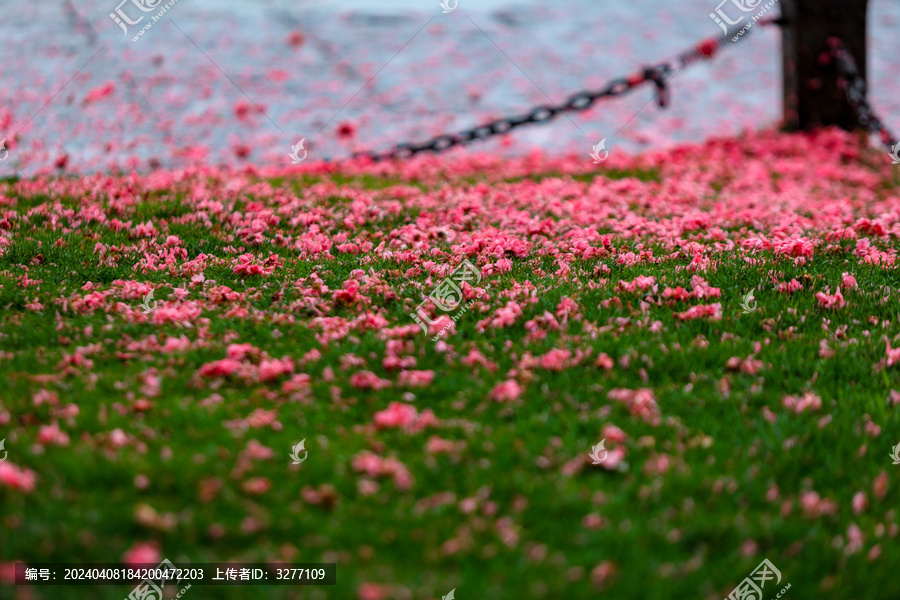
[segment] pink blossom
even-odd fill
[[[406,387],[426,387],[432,383],[435,373],[431,370],[427,370],[417,371],[414,370],[410,371],[403,371],[399,374],[398,381],[398,385]]]
[[[426,443],[425,447],[425,451],[430,454],[449,453],[455,453],[461,451],[465,446],[465,442],[459,442],[459,443],[443,439],[437,436],[431,436]]]
[[[160,562],[162,557],[159,548],[155,543],[149,542],[137,542],[123,555],[122,562],[127,565],[148,564],[156,564]]]
[[[619,446],[609,450],[605,459],[600,464],[602,468],[612,471],[617,470],[624,459],[626,455],[626,450],[624,446]]]
[[[637,276],[634,280],[629,282],[621,281],[618,282],[617,287],[622,290],[630,292],[641,290],[646,290],[650,289],[655,293],[657,289],[656,282],[656,278],[652,276]]]
[[[39,431],[38,438],[38,442],[42,444],[52,444],[64,446],[69,444],[69,437],[65,432],[61,431],[57,423],[54,422],[50,425],[42,426]]]
[[[282,391],[289,392],[304,391],[310,388],[312,379],[309,374],[303,373],[293,375],[288,381],[285,381],[282,385]]]
[[[546,370],[561,371],[565,369],[569,366],[569,360],[572,355],[571,351],[563,349],[554,348],[540,358],[540,366]]]
[[[287,37],[287,43],[292,46],[297,47],[303,46],[307,37],[300,31],[295,30],[289,33]],[[373,598],[361,598],[361,600],[377,600],[379,599]]]
[[[524,388],[518,384],[515,380],[510,379],[496,385],[489,394],[490,399],[500,402],[509,402],[518,399],[524,392]]]
[[[479,322],[475,327],[481,332],[485,331],[488,327],[493,328],[504,328],[513,324],[517,318],[521,316],[523,312],[520,306],[516,302],[510,301],[505,306],[498,309],[494,314],[494,316]]]
[[[707,281],[698,275],[692,275],[692,296],[697,299],[712,298],[717,298],[721,296],[720,288],[716,288],[709,285]]]
[[[679,301],[684,301],[688,300],[693,297],[693,293],[689,292],[679,285],[678,287],[674,288],[666,287],[663,291],[663,298],[676,300]]]
[[[255,428],[260,428],[272,424],[275,420],[277,416],[277,410],[266,410],[261,408],[257,408],[247,417],[246,421],[249,426]]]
[[[264,359],[260,362],[259,369],[259,380],[262,382],[272,381],[284,375],[287,375],[293,372],[294,368],[293,360],[289,357],[285,357],[281,359]]]
[[[594,366],[607,370],[611,370],[615,364],[613,360],[605,353],[600,353],[597,357],[594,362]]]
[[[596,588],[600,589],[604,589],[610,584],[612,579],[618,572],[618,568],[615,563],[609,561],[605,561],[596,565],[590,572],[591,581]]]
[[[407,468],[398,460],[394,458],[383,458],[368,451],[364,451],[353,458],[352,465],[354,470],[365,473],[371,477],[388,476],[393,477],[396,488],[404,491],[410,489],[413,483],[413,479]]]
[[[671,462],[669,458],[666,454],[659,454],[650,457],[645,463],[644,468],[644,472],[651,476],[663,474],[670,468]]]
[[[620,388],[609,390],[607,394],[608,399],[624,403],[632,414],[638,416],[647,423],[654,425],[658,425],[660,421],[660,416],[659,409],[652,390],[645,388],[635,390]]]
[[[249,356],[258,354],[259,350],[255,348],[252,344],[246,343],[244,344],[229,344],[226,349],[227,358],[238,361],[242,361]]]
[[[474,367],[476,364],[486,368],[492,372],[496,370],[496,365],[485,357],[481,352],[473,348],[468,353],[466,356],[460,359],[460,363],[468,367]]]
[[[378,390],[391,386],[391,382],[380,378],[370,371],[364,370],[351,375],[349,382],[354,388]]]
[[[106,82],[106,83],[98,87],[89,90],[84,100],[84,104],[89,104],[107,97],[111,95],[115,90],[115,86],[113,82]]]
[[[727,360],[725,367],[727,370],[736,371],[754,376],[763,366],[762,361],[756,360],[751,356],[744,359],[737,357],[732,357]]]
[[[588,529],[594,530],[599,529],[603,526],[605,522],[606,522],[602,516],[596,513],[590,513],[585,516],[582,520],[582,526]]]
[[[24,491],[29,492],[33,490],[35,486],[36,476],[35,472],[25,468],[20,468],[13,464],[8,459],[0,464],[0,486],[5,486]]]
[[[109,443],[114,447],[119,448],[126,446],[129,442],[129,438],[125,432],[118,428],[117,428],[109,433],[108,438]]]
[[[246,493],[252,495],[261,495],[268,491],[271,487],[271,482],[268,478],[262,477],[255,477],[244,481],[241,485],[241,489]]]
[[[881,427],[872,421],[869,415],[865,415],[865,421],[864,430],[866,434],[872,437],[876,437],[880,435],[881,431]]]
[[[716,321],[721,320],[722,314],[722,308],[720,303],[716,303],[709,305],[697,305],[681,313],[676,313],[675,317],[681,320],[689,320],[707,317],[711,320]]]
[[[39,406],[46,403],[54,406],[58,404],[58,397],[56,393],[51,391],[42,389],[32,396],[32,400],[35,406]]]
[[[565,297],[558,303],[556,313],[557,317],[562,318],[570,314],[574,314],[578,309],[578,304],[573,300],[567,297]]]
[[[896,364],[900,364],[900,348],[892,349],[889,339],[886,343],[886,356],[885,365],[889,367]]]
[[[824,292],[818,292],[815,296],[819,303],[819,306],[827,309],[842,308],[847,305],[839,288],[834,295],[830,295]]]
[[[373,583],[366,582],[361,584],[357,587],[358,600],[387,600],[390,596],[390,590],[387,586]]]
[[[889,395],[886,401],[890,403],[891,407],[900,404],[900,391],[894,390],[889,390]],[[895,362],[900,362],[900,356],[898,356]],[[889,344],[887,348],[890,348]]]
[[[350,139],[354,137],[356,133],[356,128],[354,124],[348,121],[344,121],[339,123],[337,127],[336,133],[339,139]]]
[[[812,392],[806,392],[801,397],[789,396],[785,396],[783,399],[783,403],[785,407],[799,414],[808,409],[811,410],[821,410],[821,400],[817,395]]]
[[[848,556],[859,552],[863,548],[865,537],[860,528],[855,523],[851,523],[848,528],[847,533],[848,542],[843,553]]]
[[[846,272],[842,273],[842,287],[846,289],[858,289],[857,281],[853,275]]]
[[[201,376],[208,377],[230,376],[237,372],[241,365],[240,361],[230,358],[227,358],[205,364],[197,371]]]
[[[416,409],[411,405],[395,401],[390,403],[387,409],[377,412],[374,417],[374,423],[376,427],[380,429],[387,428],[402,428],[414,431],[418,431],[428,426],[432,426],[438,424],[432,411],[427,408],[420,416]]]
[[[154,324],[160,325],[170,323],[185,326],[195,323],[202,313],[199,303],[192,301],[177,305],[165,304],[160,306],[152,313],[151,320]]]
[[[781,293],[791,294],[802,289],[803,289],[803,285],[795,279],[793,279],[789,282],[780,283],[776,286],[777,290]]]
[[[361,496],[370,496],[376,494],[380,490],[380,485],[375,481],[364,478],[360,478],[357,483],[357,490]]]
[[[813,518],[817,518],[823,515],[827,515],[834,514],[837,510],[837,505],[835,502],[821,498],[817,492],[809,491],[802,494],[800,500],[800,506],[805,515]]]
[[[155,369],[152,368],[142,373],[140,377],[143,383],[141,387],[141,393],[147,396],[154,397],[159,396],[161,392],[161,381]]]
[[[24,560],[14,560],[10,562],[0,562],[0,583],[8,584],[10,586],[15,585],[15,577],[16,563],[24,563]]]
[[[613,443],[623,443],[627,440],[627,436],[625,432],[614,425],[608,424],[603,427],[601,434],[601,437]]]
[[[275,454],[272,449],[261,444],[256,439],[250,439],[243,452],[250,460],[267,460],[273,458]]]

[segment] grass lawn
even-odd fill
[[[900,442],[900,281],[896,261],[900,223],[900,173],[885,154],[842,132],[826,131],[811,137],[765,132],[592,165],[586,156],[499,159],[455,154],[398,165],[303,165],[293,172],[204,170],[0,182],[0,432],[8,457],[0,466],[0,598],[122,599],[132,586],[16,588],[9,579],[13,562],[336,562],[335,587],[192,587],[183,598],[435,600],[454,589],[457,600],[542,598],[723,599],[766,558],[781,572],[781,582],[766,582],[763,598],[802,598],[881,599],[900,597],[897,577],[900,488],[890,451]],[[449,313],[423,304],[430,320],[468,307],[455,322],[444,316],[425,334],[409,314],[465,261],[477,267],[478,277],[460,286],[464,299]],[[303,439],[308,457],[292,465],[291,448]],[[602,439],[606,453],[599,465],[588,456]]]

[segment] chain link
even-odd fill
[[[896,140],[875,113],[868,101],[866,83],[859,71],[855,60],[841,39],[833,37],[828,40],[829,51],[837,69],[838,83],[841,90],[845,92],[848,102],[855,112],[859,124],[868,132],[879,136],[883,144],[892,150],[894,140]]]
[[[379,154],[369,152],[355,153],[354,157],[366,157],[373,161],[408,158],[422,152],[441,152],[455,146],[507,133],[514,129],[525,125],[543,123],[567,112],[579,112],[589,109],[601,98],[620,96],[629,92],[636,87],[648,81],[656,85],[659,106],[664,107],[668,105],[669,97],[666,78],[672,73],[672,67],[666,63],[661,63],[653,67],[646,68],[643,73],[632,77],[614,80],[603,89],[598,91],[582,91],[572,95],[560,105],[543,105],[533,108],[529,113],[518,116],[499,119],[477,127],[454,134],[443,134],[421,143],[404,143],[387,152]]]
[[[383,153],[365,152],[354,153],[353,158],[367,158],[372,161],[377,161],[408,158],[423,152],[442,152],[452,147],[503,134],[522,126],[546,122],[562,114],[589,110],[598,100],[627,94],[637,87],[648,82],[655,85],[658,105],[662,108],[668,107],[670,100],[668,81],[678,71],[701,60],[709,60],[725,42],[727,38],[709,38],[689,50],[678,55],[674,62],[664,62],[645,68],[640,73],[610,81],[605,88],[598,90],[583,90],[572,95],[561,104],[536,106],[528,113],[518,116],[499,119],[458,133],[440,135],[421,143],[404,143],[396,145],[393,149]],[[766,20],[763,24],[776,24],[777,20]]]
[[[710,60],[727,41],[730,34],[721,38],[709,38],[677,56],[675,62],[664,62],[646,68],[633,76],[611,80],[602,90],[585,90],[575,93],[560,105],[540,105],[523,115],[499,119],[455,134],[443,134],[421,143],[403,143],[384,153],[365,152],[355,153],[353,158],[367,158],[373,161],[409,158],[423,152],[439,153],[456,146],[506,133],[521,126],[546,122],[562,114],[588,110],[600,99],[625,95],[644,83],[652,83],[656,88],[657,102],[661,108],[667,107],[670,101],[668,82],[678,71],[703,60]],[[847,100],[854,111],[860,125],[868,132],[879,135],[882,142],[890,149],[895,139],[874,112],[868,101],[866,84],[858,69],[853,57],[839,38],[828,39],[829,50],[837,68],[838,84],[846,94]],[[786,22],[780,18],[761,19],[759,25],[782,25]]]
[[[507,133],[515,128],[527,125],[546,122],[562,114],[588,110],[600,99],[623,95],[648,82],[655,85],[658,105],[662,108],[668,107],[670,101],[669,80],[679,71],[698,62],[711,59],[721,47],[725,45],[731,33],[724,37],[709,38],[677,56],[675,61],[659,63],[631,76],[612,80],[601,90],[583,90],[572,95],[560,105],[544,105],[536,107],[526,114],[496,120],[486,124],[454,134],[443,134],[421,143],[403,143],[386,152],[378,153],[368,151],[353,154],[353,158],[367,158],[372,161],[377,161],[408,158],[423,152],[439,153],[455,146]],[[784,25],[783,18],[760,19],[758,25]],[[740,37],[739,43],[750,36]],[[864,89],[861,100],[865,101]]]

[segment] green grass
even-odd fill
[[[318,341],[292,282],[317,270],[329,288],[338,290],[353,269],[375,270],[398,294],[376,306],[394,327],[406,324],[419,296],[402,274],[410,265],[342,253],[334,260],[301,260],[299,251],[267,241],[258,247],[226,240],[221,223],[211,230],[174,221],[191,211],[177,195],[136,204],[121,220],[169,222],[167,233],[180,236],[192,260],[201,252],[230,259],[226,246],[287,259],[273,277],[240,278],[225,263],[208,266],[205,277],[247,295],[251,318],[225,317],[232,304],[210,307],[190,327],[127,322],[117,313],[74,314],[53,301],[74,296],[87,281],[107,290],[116,278],[154,282],[160,302],[189,278],[161,272],[136,273],[134,252],[116,266],[101,263],[93,246],[138,243],[95,223],[62,233],[39,227],[18,231],[0,259],[1,407],[11,418],[0,430],[11,462],[37,472],[36,488],[30,494],[0,486],[0,562],[116,562],[135,541],[156,541],[170,560],[180,562],[338,562],[336,587],[193,587],[185,598],[353,599],[363,581],[396,586],[387,598],[438,598],[455,587],[457,599],[597,598],[589,571],[603,560],[617,565],[606,597],[650,600],[724,597],[765,557],[783,572],[786,598],[890,598],[900,590],[895,578],[898,487],[893,482],[882,500],[873,496],[873,482],[884,471],[897,481],[888,453],[900,439],[900,416],[884,399],[900,385],[900,370],[872,368],[886,354],[882,337],[898,334],[897,299],[881,305],[876,287],[897,285],[896,271],[858,265],[851,253],[823,256],[801,267],[762,252],[763,265],[748,267],[740,256],[724,253],[704,278],[721,289],[722,321],[679,321],[672,316],[692,305],[650,306],[649,321],[662,321],[659,334],[639,325],[641,295],[614,291],[614,282],[652,274],[660,285],[690,287],[689,258],[629,269],[608,260],[610,285],[595,289],[553,276],[555,260],[545,257],[513,258],[513,272],[484,278],[492,294],[488,311],[469,310],[448,340],[460,357],[476,348],[497,365],[496,371],[451,360],[423,335],[415,340],[416,369],[435,370],[434,384],[420,389],[359,390],[348,384],[351,373],[363,368],[395,383],[397,375],[382,368],[386,344],[378,328],[359,332],[324,347]],[[208,382],[194,376],[202,364],[225,357],[226,343],[250,343],[274,357],[300,357],[317,348],[323,358],[297,370],[313,377],[308,399],[281,392],[281,383]],[[527,351],[538,357],[553,348],[591,350],[591,360],[559,372],[535,368],[522,399],[508,405],[487,398]],[[352,458],[366,449],[401,460],[416,479],[411,491],[398,491],[389,478],[372,497],[359,494]],[[413,392],[417,409],[432,408],[443,425],[420,433],[371,429],[372,416],[406,391]],[[569,478],[561,465],[590,451],[609,422],[627,431],[627,470],[612,471],[588,465]],[[498,293],[528,279],[541,292],[513,326],[479,332],[475,325],[507,302]],[[605,395],[613,388],[651,388],[661,409],[662,425],[647,425]],[[526,321],[555,310],[563,296],[576,300],[584,317],[538,341],[527,341]],[[823,312],[812,292],[837,284],[845,270],[854,272],[862,289],[844,292],[850,305],[841,311]],[[33,598],[123,598],[131,587],[59,587],[34,589]],[[174,353],[128,351],[127,341],[184,335],[207,346]],[[263,427],[234,434],[222,422],[246,417],[256,408],[277,409],[281,430]],[[163,383],[150,411],[137,414],[128,407],[141,393],[141,373],[155,368]],[[797,498],[810,489],[838,503],[835,515],[803,517]],[[238,455],[252,438],[273,449],[274,459],[254,461],[244,474],[234,477]],[[822,410],[795,415],[782,407],[783,396],[812,390],[822,398]],[[80,413],[71,423],[31,399],[41,388],[56,392],[60,406],[76,404]],[[57,420],[71,443],[35,451],[40,427]],[[460,454],[428,456],[423,447],[431,435],[466,443]],[[63,374],[59,361],[91,343],[93,367]],[[145,504],[175,519],[171,530],[138,522],[135,510]],[[416,220],[417,208],[362,226],[368,235]],[[847,333],[831,343],[835,357],[819,357],[823,317]],[[853,522],[865,532],[864,550],[848,557],[839,543]],[[765,365],[754,375],[726,371],[727,359],[752,355]],[[307,503],[301,490],[332,485],[337,501],[331,506]],[[772,278],[807,280],[806,290],[790,296],[772,291]],[[289,468],[289,448],[305,437],[309,458],[298,468]],[[403,182],[366,177],[341,181],[379,191]],[[257,497],[240,486],[249,477],[268,477],[272,489]],[[597,260],[577,260],[570,265],[582,283],[592,279]],[[664,452],[672,465],[664,475],[647,474],[644,464]],[[500,517],[510,518],[520,538],[508,546],[496,528]],[[593,336],[584,323],[613,324],[627,318],[625,330]],[[116,451],[103,440],[118,427],[135,441]],[[740,297],[755,288],[758,310],[743,315]],[[444,491],[456,496],[453,503],[425,507],[424,500]],[[609,373],[590,364],[603,351],[617,362]],[[340,359],[350,353],[367,361],[365,367],[342,369]],[[581,524],[587,514],[599,513],[607,524],[592,531]],[[870,507],[855,516],[850,499],[865,491]],[[463,498],[480,498],[478,510],[464,514],[457,505]],[[221,487],[212,499],[201,502],[200,489],[214,481]],[[864,433],[864,414],[882,427],[877,438]],[[327,315],[354,318],[358,309],[339,305]],[[38,288],[17,285],[27,266],[28,278],[44,280]],[[600,301],[619,294],[625,306],[601,308]],[[659,172],[619,173],[659,182]],[[294,324],[267,322],[281,313],[294,315]],[[23,212],[46,201],[31,198],[15,209]],[[758,546],[750,557],[739,552],[748,539]],[[871,562],[866,555],[876,542],[882,557]],[[891,323],[886,329],[868,323],[872,315]],[[38,374],[58,375],[56,382],[36,382]],[[447,540],[458,540],[458,552],[445,553]],[[150,479],[146,490],[135,486],[139,474]],[[763,418],[763,406],[778,415],[774,423]],[[198,406],[215,392],[222,403]],[[774,503],[765,497],[773,485],[780,491]],[[45,309],[25,309],[36,296]],[[290,182],[298,191],[314,182]]]

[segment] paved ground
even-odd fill
[[[16,58],[0,62],[0,136],[7,136],[10,158],[0,165],[0,176],[34,173],[64,159],[69,170],[148,169],[150,162],[174,167],[193,162],[270,164],[286,160],[291,146],[304,136],[312,158],[347,156],[353,149],[384,148],[395,142],[461,129],[501,115],[515,114],[551,100],[557,103],[582,87],[599,87],[610,79],[672,55],[719,30],[708,17],[713,1],[600,3],[576,0],[560,5],[538,2],[461,1],[455,10],[445,15],[436,1],[227,2],[204,0],[179,0],[160,21],[133,44],[108,16],[116,7],[114,0],[88,0],[76,3],[54,1],[6,6],[0,24],[0,54]],[[478,146],[478,150],[522,155],[534,149],[587,151],[603,137],[612,150],[637,152],[678,142],[733,135],[774,123],[780,114],[778,32],[764,31],[712,62],[677,75],[671,108],[663,113],[652,102],[649,88],[573,118],[519,132],[505,140]],[[894,127],[900,120],[900,97],[892,74],[900,68],[900,43],[892,33],[900,22],[900,3],[876,0],[872,3],[871,74],[874,104]],[[340,140],[336,132],[346,122],[354,135]],[[122,9],[131,16],[141,14],[130,3]],[[256,113],[253,103],[265,108],[265,115]]]

